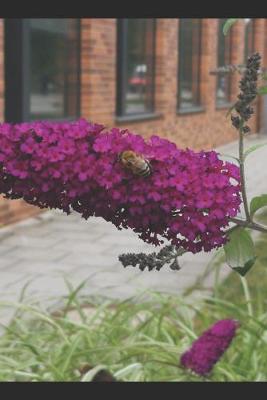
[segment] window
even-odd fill
[[[179,61],[178,72],[178,109],[182,110],[200,106],[200,79],[201,35],[201,19],[179,19],[179,52],[178,57]]]
[[[246,18],[245,20],[244,18],[245,28],[245,39],[244,58],[244,62],[246,62],[248,57],[249,57],[253,54],[254,50],[254,22],[252,19],[248,18]]]
[[[220,67],[231,64],[231,48],[232,36],[231,29],[227,35],[223,35],[223,27],[227,19],[220,19],[218,25],[218,39],[217,62],[217,66]],[[228,104],[230,101],[231,79],[230,74],[218,74],[217,79],[217,84],[216,101],[218,106]]]
[[[15,121],[52,120],[74,119],[79,116],[79,101],[80,37],[79,20],[70,18],[52,19],[43,18],[39,19],[6,19],[5,24],[6,43],[5,44],[6,66],[6,120]],[[14,97],[17,97],[17,107],[13,105]]]
[[[142,19],[137,18],[133,19],[118,19],[117,42],[117,116],[127,116],[151,113],[154,111],[154,100],[155,58],[155,36],[156,24],[155,19]]]

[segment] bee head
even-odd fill
[[[125,165],[132,165],[136,159],[138,157],[136,153],[131,150],[127,150],[119,154],[118,158],[120,162],[121,162]]]

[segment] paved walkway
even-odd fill
[[[68,291],[63,274],[74,287],[87,279],[81,294],[103,295],[113,298],[125,299],[145,289],[154,289],[164,292],[179,293],[194,282],[197,276],[202,273],[208,261],[211,257],[211,253],[200,254],[196,255],[186,254],[181,259],[182,271],[172,271],[167,268],[160,271],[142,272],[132,267],[124,269],[117,259],[119,254],[129,251],[153,251],[151,246],[145,244],[130,231],[119,231],[111,224],[99,218],[92,218],[87,221],[83,220],[78,214],[66,215],[58,211],[48,211],[42,215],[0,230],[0,301],[17,301],[23,286],[30,281],[26,296],[32,300],[39,299],[45,304],[56,296],[66,295]],[[248,192],[250,196],[267,192],[267,146],[249,155],[246,169],[248,180]],[[237,155],[237,142],[219,148],[220,153]],[[248,140],[247,146],[267,141],[267,136]],[[221,269],[224,276],[231,270],[226,266]],[[205,284],[212,287],[213,278],[211,275]],[[4,321],[1,317],[0,308],[0,321]]]

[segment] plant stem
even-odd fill
[[[236,226],[229,229],[227,232],[228,233],[238,226],[240,226],[251,229],[261,231],[259,232],[267,233],[267,227],[264,226],[260,224],[256,223],[252,221],[248,221],[237,218],[230,218],[229,220],[232,222],[236,223]]]
[[[245,213],[246,219],[244,220],[237,218],[230,218],[230,221],[237,224],[226,232],[229,233],[236,229],[236,227],[241,226],[252,229],[257,230],[264,233],[267,233],[267,227],[252,221],[249,210],[247,197],[246,190],[245,176],[244,161],[245,163],[244,156],[244,135],[242,129],[244,124],[244,120],[241,120],[239,131],[239,156],[240,174],[241,190]]]
[[[248,315],[251,317],[253,317],[253,311],[252,307],[251,298],[248,285],[247,282],[247,278],[246,280],[245,276],[240,276],[241,282],[243,289],[246,302],[248,311]]]
[[[246,221],[249,222],[251,221],[249,210],[247,197],[246,192],[245,179],[244,160],[244,138],[242,130],[243,125],[244,121],[243,120],[240,128],[239,131],[239,158],[240,170],[241,186],[241,190],[243,201],[246,218]]]

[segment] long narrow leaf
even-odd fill
[[[226,35],[227,35],[227,34],[229,30],[233,25],[235,23],[238,21],[238,18],[231,18],[227,20],[223,27],[223,34]]]
[[[267,141],[266,143],[258,144],[252,146],[244,152],[244,158],[245,158],[251,153],[262,147],[266,146],[267,145]]]

